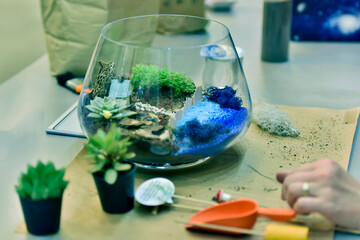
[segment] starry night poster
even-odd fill
[[[360,41],[360,0],[293,0],[293,9],[291,39],[294,41]]]

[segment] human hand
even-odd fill
[[[327,159],[323,159],[303,166],[295,170],[280,172],[276,175],[278,181],[283,184],[282,189],[282,199],[287,201],[290,206],[299,214],[307,214],[313,212],[318,212],[337,225],[350,228],[360,229],[360,184],[357,180],[344,170],[334,161]],[[306,191],[306,184],[308,184],[308,191]]]

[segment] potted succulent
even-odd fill
[[[128,147],[132,144],[129,139],[129,137],[122,137],[120,128],[117,128],[115,124],[112,124],[109,131],[106,133],[100,128],[95,135],[89,135],[89,142],[84,146],[88,151],[88,155],[85,156],[90,159],[93,166],[89,171],[93,176],[99,195],[103,210],[108,213],[122,213],[130,211],[134,206],[134,181],[136,168],[135,164],[127,160],[135,157],[135,153],[128,151]]]
[[[22,173],[15,188],[19,196],[28,232],[35,235],[46,235],[58,232],[60,225],[60,221],[62,198],[63,192],[69,182],[63,179],[65,173],[65,169],[56,169],[53,163],[49,162],[45,164],[39,161],[36,166],[27,165],[27,173]]]

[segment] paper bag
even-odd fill
[[[162,0],[160,7],[160,14],[172,14],[189,15],[201,17],[204,17],[205,13],[204,0]],[[208,21],[204,20],[186,18],[174,18],[173,20],[161,21],[159,22],[158,31],[165,33],[171,33],[194,32],[203,30]]]
[[[41,8],[47,48],[50,64],[50,73],[55,76],[68,72],[81,76],[84,76],[86,72],[94,49],[102,28],[106,24],[112,21],[123,18],[140,15],[156,14],[159,13],[159,0],[60,0],[41,0]]]
[[[204,0],[163,0],[161,1],[160,10],[160,14],[171,14],[190,15],[195,16],[204,17],[205,8],[204,4]]]

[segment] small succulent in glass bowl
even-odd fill
[[[135,112],[131,111],[127,111],[128,107],[126,103],[126,100],[120,99],[116,99],[112,97],[107,97],[101,98],[96,96],[94,100],[90,100],[90,105],[87,105],[86,108],[91,111],[88,115],[89,118],[95,118],[102,119],[100,118],[111,119],[120,119],[131,116],[136,114]]]
[[[85,133],[95,134],[98,129],[103,129],[104,131],[108,131],[112,122],[117,121],[136,115],[136,112],[128,110],[129,106],[126,100],[122,99],[117,99],[113,97],[96,97],[88,102],[90,103],[84,106],[85,110],[82,112],[86,115],[87,123],[88,121],[87,128]]]

